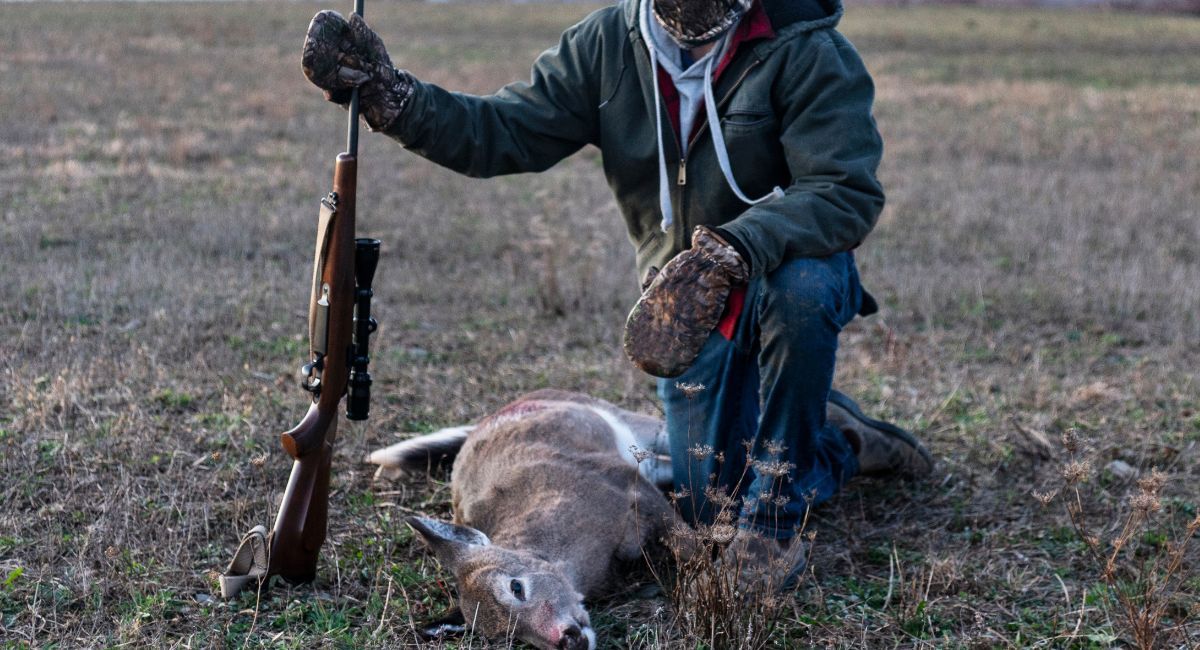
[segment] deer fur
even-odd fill
[[[416,516],[407,520],[456,579],[459,604],[465,623],[488,638],[516,638],[545,649],[583,650],[595,648],[595,636],[583,601],[603,594],[615,583],[621,563],[642,559],[644,546],[660,541],[676,523],[676,515],[659,487],[671,484],[662,420],[623,410],[607,402],[584,395],[554,390],[542,390],[523,396],[472,426],[450,428],[373,452],[367,460],[380,466],[382,474],[394,476],[422,471],[442,457],[454,457],[451,484],[454,521],[450,523]]]

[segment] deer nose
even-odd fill
[[[559,650],[586,650],[588,647],[588,640],[583,636],[581,628],[577,624],[573,624],[563,630],[558,645]]]

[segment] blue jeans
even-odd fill
[[[713,523],[723,509],[732,514],[719,517],[772,538],[791,538],[809,506],[829,498],[858,471],[857,457],[840,431],[826,423],[826,405],[834,373],[838,333],[861,309],[864,294],[851,252],[828,257],[792,259],[748,284],[740,314],[721,331],[714,331],[691,368],[678,378],[658,380],[658,392],[665,409],[677,501],[685,518],[694,523]]]

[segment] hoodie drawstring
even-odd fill
[[[775,186],[771,192],[757,199],[750,199],[743,192],[734,179],[717,112],[712,87],[712,74],[713,58],[707,63],[703,86],[705,107],[708,125],[712,137],[719,166],[730,188],[739,200],[750,205],[757,205],[773,198],[782,198],[785,194],[781,187]],[[661,129],[658,136],[661,143]]]
[[[654,105],[656,124],[657,144],[659,168],[659,194],[660,210],[662,217],[660,228],[663,232],[668,232],[673,222],[673,214],[670,193],[670,189],[663,140],[661,97],[659,87],[657,53],[652,43],[647,39],[648,48],[651,61],[651,74],[653,81]]]

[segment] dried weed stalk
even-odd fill
[[[1086,549],[1086,557],[1096,566],[1098,578],[1119,605],[1119,621],[1137,648],[1144,650],[1162,647],[1172,637],[1187,637],[1188,618],[1195,613],[1180,606],[1195,568],[1185,563],[1190,542],[1200,531],[1200,514],[1186,524],[1174,541],[1162,531],[1156,516],[1162,509],[1161,493],[1170,478],[1156,468],[1137,481],[1137,491],[1128,497],[1124,511],[1106,528],[1088,523],[1086,504],[1087,497],[1096,497],[1085,487],[1094,475],[1093,465],[1084,458],[1085,451],[1076,431],[1068,430],[1063,437],[1063,447],[1070,457],[1061,470],[1062,485],[1057,491],[1032,494],[1044,506],[1061,497],[1074,530]]]
[[[655,578],[671,603],[671,635],[681,639],[686,647],[755,649],[767,647],[796,586],[784,582],[791,564],[788,553],[776,557],[764,571],[757,558],[741,556],[728,550],[738,533],[740,514],[766,501],[779,514],[789,501],[780,492],[789,471],[781,461],[753,462],[757,474],[772,476],[771,486],[760,494],[739,498],[751,476],[747,466],[732,487],[712,485],[717,477],[711,476],[703,497],[717,509],[712,522],[691,527],[681,523],[666,538],[670,571],[652,568]],[[816,534],[804,532],[808,522],[807,508],[791,544],[803,544],[806,561]],[[689,452],[698,459],[710,458],[715,461],[718,475],[725,460],[723,453],[706,445],[693,447]],[[686,490],[667,494],[676,507],[687,498],[696,507],[696,496]],[[689,400],[705,388],[698,385],[679,385]],[[778,455],[783,449],[767,448],[768,453]],[[759,539],[764,544],[773,546],[774,540]],[[754,442],[747,441],[747,456]]]

